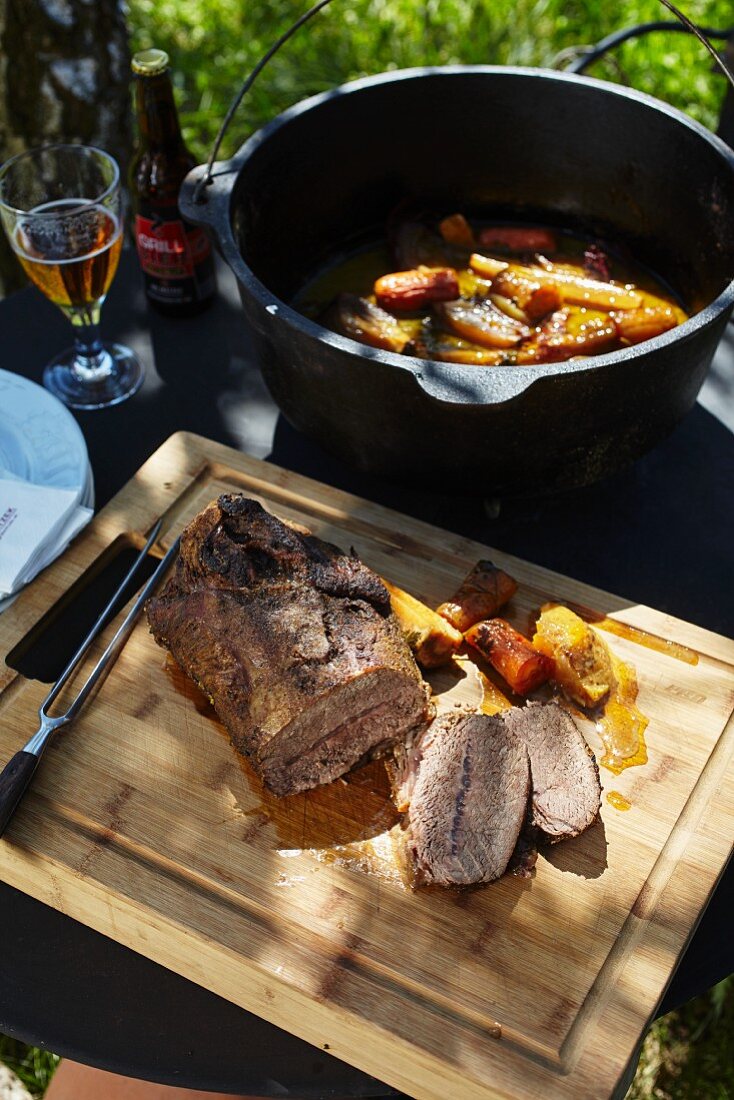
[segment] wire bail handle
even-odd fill
[[[287,29],[266,52],[261,58],[245,80],[230,105],[218,132],[204,172],[196,183],[193,193],[193,204],[202,204],[207,201],[203,190],[213,182],[213,165],[228,127],[242,100],[264,67],[272,57],[298,29],[329,4],[332,0],[319,0],[293,23]],[[708,51],[731,85],[734,89],[734,77],[729,68],[704,32],[668,0],[659,1],[673,14],[688,32],[696,36]],[[580,67],[585,67],[583,57]]]
[[[329,4],[332,0],[319,0],[292,24],[287,29],[265,53],[245,80],[232,101],[217,134],[205,171],[198,181],[193,192],[193,203],[198,204],[205,203],[204,188],[210,185],[213,178],[212,169],[222,141],[232,119],[245,95],[261,71],[272,57],[298,29]]]

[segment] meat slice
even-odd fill
[[[510,732],[499,717],[456,712],[438,718],[421,737],[418,753],[415,746],[408,760],[415,773],[412,785],[403,779],[400,790],[409,792],[408,841],[418,882],[448,885],[469,885],[494,881],[505,872],[516,845],[525,816],[530,787],[528,756],[524,744]]]
[[[529,755],[532,790],[527,833],[541,842],[552,843],[578,835],[594,823],[599,815],[601,796],[599,773],[594,756],[571,716],[555,702],[545,704],[533,703],[504,712],[501,719],[507,730],[526,746]]]
[[[332,781],[365,757],[411,736],[433,717],[429,694],[390,607],[390,597],[378,577],[361,562],[310,534],[277,520],[257,502],[238,495],[224,495],[207,507],[184,531],[175,571],[160,595],[148,602],[146,610],[155,641],[169,649],[182,668],[209,695],[237,750],[246,755],[267,786],[277,795],[286,795]]]

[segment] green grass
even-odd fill
[[[58,1056],[47,1051],[28,1046],[14,1039],[0,1034],[0,1061],[5,1063],[20,1079],[34,1098],[39,1098],[43,1096],[59,1061]]]
[[[362,75],[414,65],[450,63],[502,63],[549,66],[562,48],[595,42],[611,31],[641,21],[672,18],[657,0],[619,0],[614,4],[585,0],[333,0],[333,4],[298,33],[269,64],[242,105],[224,149],[231,154],[248,134],[298,99]],[[186,138],[199,160],[204,160],[228,103],[246,73],[282,30],[307,7],[307,0],[275,0],[246,3],[241,0],[129,0],[129,18],[134,49],[158,45],[170,51]],[[711,72],[711,62],[700,43],[688,36],[658,33],[626,45],[592,69],[592,75],[622,81],[673,103],[709,126],[715,127],[725,80]],[[724,28],[733,22],[731,5],[723,0],[686,0],[686,12],[701,23]]]

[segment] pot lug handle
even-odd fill
[[[546,373],[530,367],[463,367],[459,365],[422,360],[411,363],[411,371],[417,385],[429,398],[443,404],[456,405],[499,405],[518,398]],[[487,374],[490,370],[492,380],[491,397],[488,393]]]
[[[217,220],[221,215],[217,213],[218,203],[209,203],[208,198],[231,191],[231,176],[238,171],[238,166],[232,161],[221,161],[213,164],[210,169],[209,165],[199,165],[193,168],[184,179],[179,190],[178,202],[181,213],[185,220],[194,225],[206,227],[214,227]],[[203,189],[203,197],[200,196]]]

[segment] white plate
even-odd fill
[[[86,445],[82,432],[69,410],[56,398],[40,386],[16,374],[0,369],[0,469],[39,485],[82,490],[81,504],[93,508],[94,486]]]

